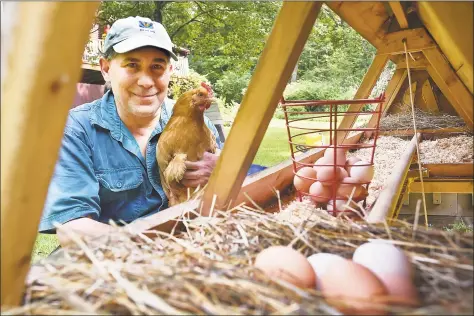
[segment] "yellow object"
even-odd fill
[[[306,145],[312,146],[313,145],[321,145],[322,143],[322,137],[323,137],[321,133],[317,133],[313,134],[309,134],[305,136],[305,139]]]

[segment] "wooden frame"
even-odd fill
[[[474,189],[473,185],[473,181],[424,181],[424,193],[445,193],[468,194],[472,194]],[[410,183],[408,190],[411,193],[423,193],[421,182],[415,182]]]
[[[407,52],[417,52],[422,51],[426,49],[437,47],[436,44],[429,35],[424,28],[417,28],[415,29],[408,29],[386,34],[383,38],[383,44],[378,49],[377,54],[387,54],[391,55],[404,54],[405,52],[405,47],[403,43],[403,39],[407,41]]]
[[[30,266],[31,253],[34,245],[48,187],[60,146],[67,115],[74,96],[76,85],[81,73],[81,56],[88,37],[90,28],[99,2],[23,2],[18,4],[17,20],[21,22],[21,27],[16,30],[2,91],[1,124],[2,151],[1,168],[1,244],[1,306],[17,305],[21,302],[25,278]],[[82,17],[71,19],[71,15]]]
[[[473,130],[473,96],[464,85],[445,58],[440,49],[437,46],[436,48],[426,49],[423,52],[430,65],[427,70],[431,77],[442,92],[450,102],[456,111],[464,120],[471,131]]]
[[[366,220],[370,223],[382,222],[387,218],[394,218],[397,211],[401,205],[402,190],[407,180],[407,176],[411,162],[416,152],[416,142],[421,139],[421,134],[417,134],[412,139],[402,156],[395,165],[389,178],[385,185],[385,188],[380,192],[379,196]]]
[[[409,26],[406,14],[402,5],[400,1],[389,1],[389,4],[398,22],[401,29],[405,29]]]
[[[322,2],[284,2],[274,24],[272,31],[263,51],[242,102],[227,140],[204,194],[201,206],[203,215],[208,215],[215,197],[216,206],[222,209],[226,209],[230,201],[235,199],[242,185],[249,167],[254,158],[283,92],[317,18]]]

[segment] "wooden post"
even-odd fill
[[[448,99],[456,111],[464,120],[471,131],[473,130],[473,96],[459,78],[443,55],[439,48],[434,48],[423,50],[423,52],[430,65],[427,70],[433,80],[447,99]]]
[[[400,1],[389,1],[389,4],[398,22],[401,29],[405,29],[408,28],[408,22],[406,14],[405,14],[403,6],[402,6]]]
[[[387,216],[395,213],[400,197],[401,192],[406,180],[408,171],[413,157],[416,152],[416,141],[421,139],[421,134],[419,133],[413,137],[407,148],[394,167],[384,189],[382,190],[369,215],[368,214],[367,222],[372,223],[383,222]]]
[[[99,2],[23,2],[18,5],[18,21],[21,21],[21,27],[16,28],[5,79],[2,84],[1,129],[1,148],[2,152],[1,167],[1,299],[2,307],[19,305],[23,294],[25,277],[29,269],[32,251],[50,180],[56,161],[68,112],[72,103],[77,82],[81,73],[81,58]]]
[[[382,72],[389,58],[389,55],[376,55],[371,65],[365,75],[359,88],[356,93],[353,99],[361,99],[368,98],[371,92]],[[342,119],[338,127],[341,129],[352,128],[352,127],[357,119],[358,115],[345,115]],[[347,136],[351,132],[347,131],[336,132],[337,136],[337,144],[341,144],[341,143]],[[364,105],[358,104],[349,105],[348,112],[352,111],[355,112],[360,111]]]
[[[225,145],[206,189],[201,206],[203,215],[208,215],[215,194],[217,198],[217,208],[226,208],[230,200],[235,199],[245,178],[246,173],[252,162],[289,79],[318,15],[322,2],[284,2],[276,20],[269,38],[255,70]]]

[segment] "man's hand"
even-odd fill
[[[203,187],[208,181],[212,172],[216,165],[217,160],[219,156],[208,152],[205,152],[202,159],[200,161],[194,162],[187,161],[185,162],[187,170],[186,171],[181,182],[184,186],[189,187],[195,188],[199,186]]]

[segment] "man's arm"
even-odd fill
[[[105,225],[97,222],[90,224],[93,220],[98,220],[100,215],[99,194],[99,184],[94,171],[92,159],[92,146],[89,142],[85,130],[75,119],[70,116],[68,120],[63,137],[58,159],[53,176],[51,180],[39,228],[39,232],[44,232],[51,233],[55,231],[54,223],[58,223],[64,225],[64,230],[73,229],[79,235],[98,232],[100,230],[106,232]],[[61,245],[67,241],[65,234],[58,229],[58,235]]]
[[[57,231],[57,235],[60,245],[63,247],[68,244],[72,243],[69,232],[73,231],[72,232],[77,235],[94,237],[102,235],[112,231],[115,229],[114,227],[94,220],[89,218],[79,218],[70,221],[58,227]]]

